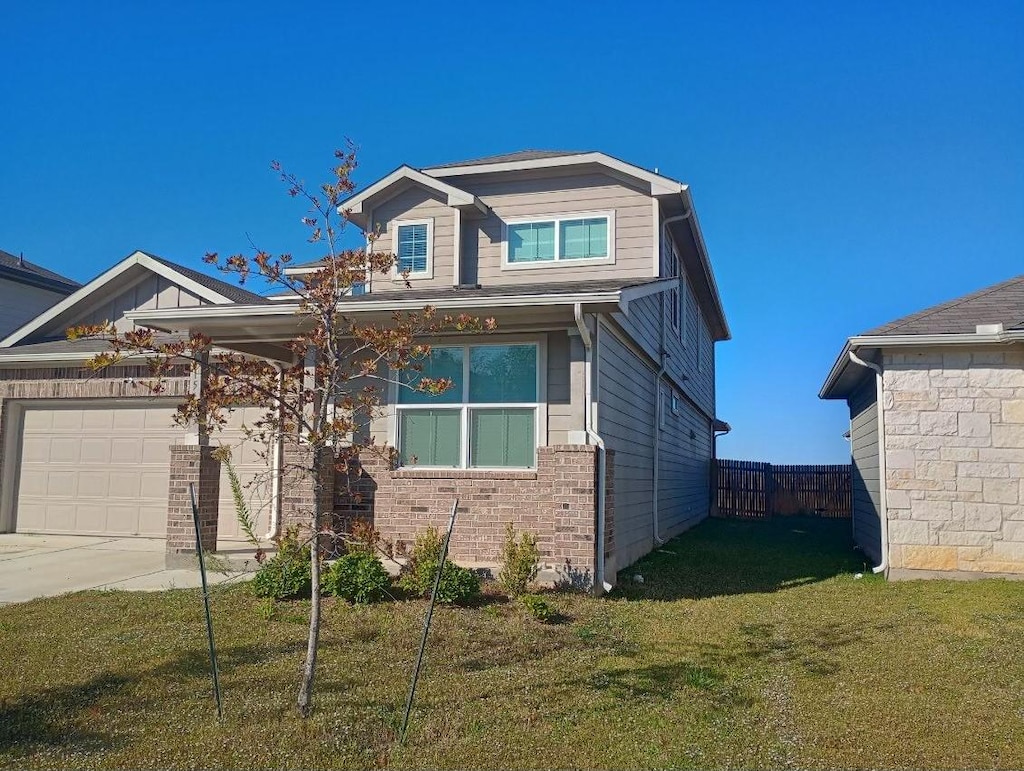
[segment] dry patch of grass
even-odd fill
[[[575,595],[549,595],[565,623],[544,626],[495,596],[476,608],[439,611],[407,745],[398,745],[395,736],[425,605],[417,601],[355,608],[328,600],[314,716],[306,722],[295,717],[293,705],[303,651],[307,607],[303,603],[268,605],[238,586],[217,590],[213,604],[227,714],[219,724],[213,712],[200,599],[194,590],[158,594],[86,593],[0,608],[0,637],[5,674],[0,680],[0,764],[10,767],[98,768],[627,767],[1024,767],[1024,584],[1004,581],[886,583],[875,578],[852,578],[864,566],[847,547],[847,524],[792,519],[769,523],[707,522],[621,575],[623,589],[603,601]]]

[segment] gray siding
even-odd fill
[[[685,400],[679,400],[677,411],[673,414],[667,386],[663,388],[663,401],[664,419],[662,423],[659,458],[659,532],[662,539],[674,537],[706,518],[710,511],[710,468],[712,452],[712,432],[708,419]]]
[[[852,489],[853,497],[853,523],[854,539],[867,555],[877,562],[881,560],[881,534],[880,521],[881,497],[879,479],[878,409],[875,377],[870,377],[848,400],[851,418]]]
[[[410,282],[418,288],[450,288],[454,282],[454,258],[455,210],[449,207],[436,192],[417,185],[413,185],[375,207],[372,214],[375,227],[380,229],[379,237],[373,247],[376,252],[393,252],[395,248],[393,241],[394,228],[391,223],[396,220],[432,220],[432,274],[430,278],[418,278],[410,275]],[[406,284],[399,278],[391,279],[376,273],[372,278],[372,292],[403,290]]]
[[[56,293],[40,288],[5,279],[0,279],[0,338],[4,337],[29,321],[64,298],[64,294]]]
[[[608,448],[615,451],[614,474],[614,499],[615,569],[626,567],[653,549],[653,478],[655,403],[654,374],[645,363],[607,330],[603,328],[599,334],[598,367],[598,429]]]
[[[120,331],[131,329],[135,326],[128,323],[124,316],[128,311],[167,308],[194,307],[206,304],[205,301],[166,278],[157,274],[147,272],[146,276],[139,282],[114,297],[104,298],[98,306],[93,306],[76,324],[96,324],[108,321],[115,323]]]

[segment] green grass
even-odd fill
[[[734,767],[1024,768],[1024,584],[1004,581],[887,583],[875,577],[853,578],[865,566],[848,547],[848,523],[792,519],[770,523],[709,521],[619,575],[624,588],[607,599],[546,594],[563,623],[539,624],[516,605],[493,597],[474,609],[439,609],[407,745],[396,743],[396,732],[425,605],[420,600],[357,608],[327,600],[314,715],[306,722],[295,717],[293,705],[303,650],[307,605],[258,601],[241,585],[215,591],[214,606],[226,715],[218,724],[212,704],[200,597],[194,590],[158,594],[84,593],[0,608],[0,766],[41,768],[262,768]]]

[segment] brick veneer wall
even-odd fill
[[[169,567],[177,567],[191,562],[189,555],[195,554],[195,524],[193,518],[189,485],[195,484],[199,514],[199,526],[200,538],[204,552],[216,551],[219,504],[220,464],[213,456],[216,448],[211,446],[189,445],[171,445],[170,450],[170,464],[165,561]]]
[[[584,445],[560,445],[539,448],[537,471],[420,470],[412,468],[389,470],[385,460],[375,456],[363,458],[363,476],[355,471],[336,485],[335,511],[342,517],[369,516],[384,538],[411,546],[416,536],[430,526],[446,529],[453,499],[460,499],[451,547],[452,559],[471,565],[494,565],[498,562],[507,523],[537,536],[544,567],[557,573],[558,580],[589,587],[595,574],[597,448]],[[606,495],[606,554],[609,559],[614,555],[614,453],[609,450]],[[347,491],[357,491],[362,500],[352,500]]]
[[[884,358],[884,408],[886,460],[886,491],[889,522],[890,566],[894,571],[917,570],[1011,573],[1024,574],[1024,350],[995,348],[983,350],[934,351],[910,354],[887,354]]]
[[[310,472],[314,467],[312,452],[308,446],[301,445],[289,437],[284,443],[282,475],[281,516],[282,529],[291,527],[308,528],[313,508],[319,493],[320,499],[320,511],[327,512],[332,511],[334,496],[334,464],[329,452],[323,454],[320,461],[315,467],[320,477],[315,481]]]

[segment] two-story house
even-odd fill
[[[495,318],[498,329],[485,335],[433,339],[426,375],[451,377],[456,386],[437,398],[393,388],[386,413],[371,425],[375,439],[398,449],[397,468],[366,457],[364,499],[355,504],[338,491],[337,510],[370,514],[384,537],[409,542],[428,525],[444,525],[452,499],[461,500],[451,554],[463,563],[494,564],[508,522],[538,535],[549,576],[599,588],[614,583],[616,572],[708,515],[715,428],[715,342],[730,337],[688,186],[598,152],[528,151],[422,169],[402,166],[341,204],[351,222],[379,236],[371,246],[398,256],[393,275],[372,277],[361,290],[339,300],[346,313],[374,319],[429,304],[440,310]],[[130,321],[172,333],[200,329],[228,348],[285,359],[280,343],[294,327],[295,308],[291,302],[242,302],[138,307],[125,315]],[[299,497],[278,492],[267,508],[268,533],[288,522]],[[170,465],[171,488],[187,453],[177,444]],[[199,465],[210,463],[198,449],[190,459]],[[297,272],[315,270],[315,264],[292,268]],[[17,511],[6,520],[18,527]]]
[[[0,335],[5,335],[33,318],[77,289],[79,284],[58,274],[27,261],[21,256],[15,256],[0,249]]]

